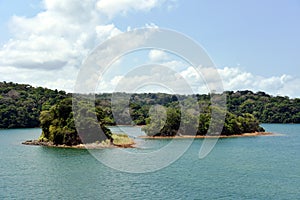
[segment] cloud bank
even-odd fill
[[[66,90],[70,92],[73,90],[79,68],[86,57],[98,44],[124,31],[115,26],[113,19],[118,15],[122,16],[138,12],[148,12],[154,9],[161,8],[169,11],[175,5],[173,0],[142,0],[138,3],[134,0],[66,0],[62,1],[58,0],[43,0],[43,11],[33,17],[13,16],[10,21],[10,27],[13,37],[4,45],[0,49],[0,81],[11,81],[21,83],[28,83],[37,86],[41,86]],[[300,83],[300,79],[292,76],[284,74],[279,76],[267,77],[259,76],[248,72],[237,67],[229,67],[219,68],[218,72],[223,80],[224,90],[240,90],[247,89],[255,91],[265,91],[274,95],[286,95],[299,98],[298,87]],[[189,83],[195,92],[207,92],[207,88],[201,77],[189,66],[181,62],[174,60],[165,52],[157,50],[151,50],[148,55],[148,61],[155,63],[159,63],[168,67],[173,70],[177,70],[177,76],[168,77],[168,74],[164,74],[164,80],[173,80],[168,82],[172,84],[174,88],[180,88],[180,80],[184,79]],[[99,88],[107,92],[112,92],[119,82],[128,78],[124,75],[118,75],[107,81],[101,83]],[[209,77],[207,81],[213,81],[214,75],[208,72],[204,76]],[[137,77],[139,81],[149,80],[149,75]],[[161,79],[157,70],[154,77]],[[128,82],[134,83],[132,77]]]
[[[0,79],[3,81],[11,81],[51,87],[59,87],[62,89],[72,90],[76,77],[77,68],[81,65],[85,57],[100,43],[122,32],[110,20],[118,14],[125,15],[131,12],[147,12],[166,3],[168,1],[146,0],[138,4],[132,0],[116,0],[112,1],[106,0],[43,0],[44,10],[33,17],[13,16],[10,21],[10,29],[13,36],[0,50],[0,66],[1,74]],[[62,79],[67,83],[73,83],[66,87],[61,87],[66,85],[61,85]]]
[[[300,83],[300,79],[299,78],[284,74],[280,76],[276,76],[266,77],[253,74],[238,67],[231,67],[217,68],[217,70],[207,67],[201,67],[200,73],[196,71],[194,67],[183,61],[175,59],[166,52],[159,50],[151,50],[148,54],[148,62],[154,65],[151,67],[139,66],[131,71],[122,75],[119,75],[112,79],[103,81],[99,84],[98,91],[107,92],[117,91],[122,92],[127,91],[125,85],[129,85],[137,90],[131,90],[131,92],[146,92],[150,91],[155,92],[159,90],[154,83],[158,83],[162,86],[160,88],[162,92],[180,91],[182,93],[186,93],[191,90],[195,93],[207,93],[211,92],[208,86],[212,86],[220,79],[216,78],[219,76],[222,82],[224,91],[251,90],[255,92],[262,91],[270,93],[268,94],[295,97],[299,97],[297,88]],[[149,83],[149,87],[143,86],[144,90],[139,87],[143,83]],[[158,67],[154,64],[159,64],[169,69],[161,68]],[[183,83],[188,82],[188,89]],[[123,66],[119,62],[118,66]]]

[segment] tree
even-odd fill
[[[148,136],[154,136],[160,133],[166,124],[167,116],[167,114],[164,106],[157,105],[150,108],[149,114],[150,116],[146,120],[147,125],[142,128],[143,132],[144,130]]]
[[[40,119],[42,130],[41,140],[44,140],[52,142],[55,144],[60,144],[75,145],[83,143],[91,143],[97,141],[102,141],[107,139],[111,139],[111,134],[110,130],[105,127],[103,121],[104,116],[101,107],[96,109],[89,104],[84,101],[76,101],[74,102],[78,112],[74,113],[72,107],[72,98],[67,98],[52,107],[49,111],[41,111]],[[103,134],[99,133],[101,130]]]

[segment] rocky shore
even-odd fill
[[[132,139],[128,141],[130,142],[124,143],[97,143],[93,143],[74,145],[73,146],[64,144],[57,145],[52,142],[48,142],[36,140],[28,140],[24,142],[22,142],[22,144],[27,145],[44,146],[49,147],[68,148],[83,149],[93,149],[114,148],[135,148],[136,142]],[[198,136],[200,135],[195,136],[191,135],[171,136],[139,136],[139,138],[146,139],[174,139],[203,138],[201,139],[210,138],[230,138],[247,137],[266,136],[270,136],[275,135],[274,133],[266,132],[255,132],[253,133],[248,133],[233,135],[208,136]]]
[[[94,149],[113,148],[134,148],[135,142],[130,143],[126,144],[117,145],[112,143],[109,144],[105,143],[106,144],[100,143],[90,143],[86,144],[70,145],[63,144],[57,145],[52,143],[54,142],[47,142],[36,140],[28,140],[24,142],[22,142],[22,144],[27,145],[41,146],[50,147],[65,148],[84,149]]]
[[[192,136],[194,135],[189,135],[171,136],[139,136],[139,138],[148,139],[177,139],[194,138],[203,138],[201,139],[210,138],[229,138],[246,137],[264,136],[268,136],[273,135],[275,134],[268,132],[255,132],[253,133],[248,133],[232,135],[223,135],[215,136],[200,135]]]

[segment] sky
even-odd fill
[[[55,89],[61,89],[70,92],[74,91],[74,87],[83,62],[87,57],[98,45],[111,38],[130,30],[146,27],[162,28],[176,31],[190,38],[202,47],[213,61],[222,80],[224,90],[243,90],[264,91],[273,95],[300,97],[300,6],[300,0],[266,0],[262,1],[254,0],[226,0],[222,1],[210,0],[47,0],[0,0],[0,81],[23,83]],[[129,76],[137,65],[156,63],[167,66],[190,84],[195,93],[207,92],[203,86],[205,84],[188,63],[168,52],[155,50],[134,53],[116,61],[99,82],[98,87],[98,92],[112,92],[119,84],[135,80],[136,76]],[[139,81],[148,80],[146,76],[139,76]],[[170,89],[178,87],[173,80],[174,85],[169,85]],[[158,78],[151,81],[159,82]]]

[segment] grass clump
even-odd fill
[[[127,135],[125,134],[112,134],[113,144],[117,146],[127,147],[128,145],[128,147],[134,144],[134,140]]]
[[[104,140],[101,142],[101,145],[105,147],[109,147],[111,145],[111,141],[108,139]]]

